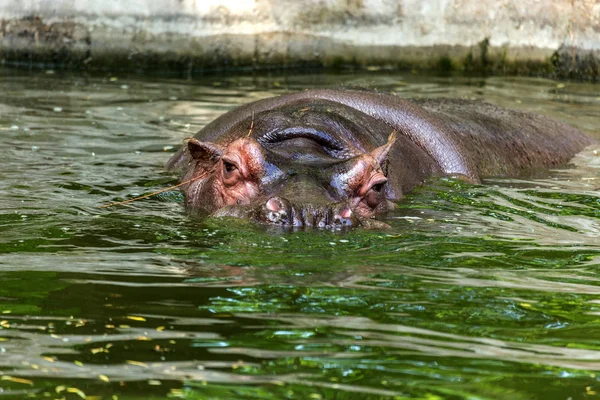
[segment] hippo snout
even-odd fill
[[[264,219],[267,223],[279,225],[302,226],[302,222],[297,211],[288,200],[278,197],[272,197],[265,202],[263,213],[264,211]]]
[[[344,204],[333,204],[321,205],[294,203],[285,198],[276,196],[268,199],[264,204],[262,212],[263,221],[269,224],[296,227],[300,227],[304,226],[309,227],[326,228],[348,226],[356,225],[356,218],[348,205]]]

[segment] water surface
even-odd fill
[[[481,99],[502,106],[538,112],[570,123],[600,139],[600,88],[596,85],[531,78],[434,77],[410,74],[258,76],[185,79],[68,75],[0,70],[3,96],[0,100],[0,352],[0,394],[8,397],[134,399],[161,398],[210,399],[374,399],[395,398],[440,399],[590,399],[600,394],[600,161],[597,148],[587,149],[567,167],[516,179],[494,178],[479,187],[448,179],[433,180],[410,195],[384,220],[393,227],[390,231],[301,231],[285,233],[240,221],[198,220],[186,216],[177,190],[121,207],[99,209],[100,205],[154,191],[178,182],[161,167],[182,142],[224,111],[256,99],[313,87],[365,86],[407,97],[451,97]]]

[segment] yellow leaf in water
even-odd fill
[[[6,381],[10,381],[12,382],[24,384],[33,385],[33,383],[31,380],[20,378],[10,376],[6,375],[1,376],[1,380]]]
[[[596,391],[592,390],[591,386],[587,386],[586,388],[585,386],[586,392],[587,395],[591,395],[592,396],[596,394]]]
[[[131,360],[126,360],[125,362],[128,364],[142,367],[147,368],[148,368],[148,364],[142,362]]]
[[[140,316],[134,316],[130,315],[132,316],[127,316],[127,320],[128,319],[136,321],[146,321],[146,319]]]
[[[67,392],[76,394],[83,399],[86,399],[87,397],[84,392],[77,388],[71,387],[69,388],[67,388]]]
[[[98,376],[100,380],[101,380],[108,383],[109,381],[110,383],[110,379],[105,375],[102,375],[102,374]]]

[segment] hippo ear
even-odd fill
[[[223,150],[221,147],[213,143],[207,142],[201,142],[194,138],[190,138],[187,143],[188,149],[193,159],[200,162],[214,162],[218,161],[222,154]]]
[[[382,168],[386,165],[387,156],[392,146],[395,142],[397,138],[397,134],[394,129],[390,135],[386,144],[377,148],[373,150],[370,154],[373,158],[375,158]]]

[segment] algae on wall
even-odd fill
[[[31,0],[27,2],[0,0],[0,58],[4,64],[34,66],[103,69],[204,71],[214,69],[316,66],[335,67],[343,65],[359,67],[406,68],[551,74],[585,78],[597,78],[600,53],[600,2],[589,0],[564,0],[529,2],[498,0],[434,0],[426,2],[410,0],[139,0],[132,2],[108,2],[93,0]]]

